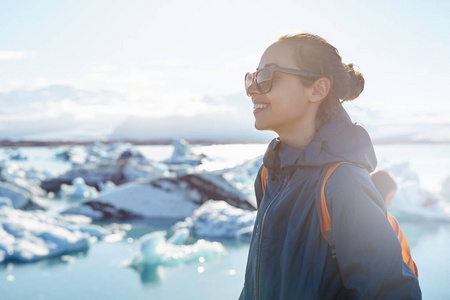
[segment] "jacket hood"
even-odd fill
[[[377,162],[373,146],[370,138],[367,132],[362,126],[352,123],[350,117],[341,105],[339,110],[333,120],[320,128],[308,146],[303,150],[290,147],[281,142],[279,138],[273,139],[269,146],[264,157],[264,163],[268,168],[275,169],[279,162],[279,167],[283,168],[291,166],[311,166],[316,167],[335,162],[346,161],[362,166],[371,172],[375,169]]]

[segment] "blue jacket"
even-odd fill
[[[264,157],[264,164],[268,170],[268,181],[263,195],[259,173],[255,183],[256,196],[260,202],[250,245],[244,286],[239,300],[263,299],[422,299],[417,277],[403,261],[400,244],[386,217],[386,208],[381,197],[372,183],[369,174],[376,167],[376,158],[370,137],[361,126],[353,124],[342,106],[333,121],[321,127],[309,145],[303,150],[291,148],[276,139],[271,142]],[[338,161],[349,161],[353,163],[339,166],[327,181],[325,192],[328,208],[330,212],[337,257],[332,259],[327,241],[321,235],[319,219],[314,198],[320,175],[326,164]]]

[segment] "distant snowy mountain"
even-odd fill
[[[386,116],[386,112],[365,107],[357,107],[349,105],[344,105],[353,122],[361,124],[369,133],[372,139],[376,142],[450,142],[450,120],[443,122],[436,117],[429,116],[423,117],[422,115],[416,116],[409,115],[402,112],[394,113],[395,117],[390,118]]]
[[[183,109],[175,110],[180,105],[158,103],[158,101],[147,101],[137,100],[128,95],[106,90],[93,91],[81,89],[68,85],[52,85],[46,87],[27,90],[16,90],[0,94],[0,140],[52,140],[145,139],[184,139],[236,141],[268,141],[277,135],[270,132],[258,132],[254,127],[254,120],[251,100],[242,93],[234,94],[227,97],[216,97],[206,96],[200,99],[182,99]],[[445,110],[441,113],[433,106],[394,107],[356,106],[352,104],[345,104],[346,108],[354,121],[363,124],[375,141],[427,141],[431,142],[450,141],[450,122],[437,120],[446,120]],[[192,110],[184,112],[184,107]]]
[[[201,114],[194,117],[174,116],[163,118],[146,118],[130,117],[115,129],[113,133],[107,137],[110,139],[115,140],[127,138],[132,139],[176,139],[181,138],[188,139],[233,140],[269,140],[275,135],[269,132],[259,132],[254,128],[253,123],[252,116],[244,116],[240,113],[226,112],[225,113],[209,114]]]

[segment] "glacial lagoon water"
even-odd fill
[[[87,251],[26,264],[22,263],[0,263],[0,299],[71,299],[193,299],[237,299],[242,287],[249,244],[243,242],[221,241],[228,254],[216,260],[200,260],[192,264],[173,267],[159,267],[137,271],[127,265],[139,249],[138,238],[147,233],[157,230],[169,230],[169,225],[161,223],[143,224],[134,224],[123,239],[115,242],[100,241],[93,243]],[[447,257],[450,246],[450,222],[431,220],[408,220],[399,220],[410,244],[413,257],[419,269],[419,279],[424,299],[450,299],[450,287],[447,282],[450,278],[450,261]],[[409,163],[410,169],[418,175],[421,186],[438,196],[443,179],[450,175],[450,145],[380,145],[375,147],[381,165],[401,163]],[[207,154],[211,161],[202,168],[209,170],[231,167],[264,153],[266,145],[220,145],[204,146],[198,145],[192,149]],[[54,174],[65,172],[71,165],[53,160],[54,148],[22,148],[22,152],[28,156],[30,160],[22,162],[26,165],[46,170]],[[139,146],[140,150],[147,156],[155,160],[167,159],[171,152],[171,146]],[[441,198],[442,203],[450,200]]]

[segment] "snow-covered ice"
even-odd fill
[[[203,240],[199,240],[193,244],[187,245],[174,244],[169,241],[171,240],[166,240],[167,233],[164,231],[156,231],[142,236],[139,240],[141,246],[140,251],[133,259],[132,264],[135,268],[150,266],[176,266],[182,264],[187,264],[200,261],[198,260],[207,261],[216,259],[226,254],[226,250],[222,244],[218,242],[212,242]]]
[[[256,211],[250,211],[234,207],[223,201],[207,201],[199,208],[195,210],[192,216],[187,218],[184,221],[176,223],[172,228],[176,233],[184,229],[188,229],[192,235],[200,237],[217,238],[236,239],[244,241],[249,241],[252,233],[256,215]]]
[[[182,139],[178,140],[174,140],[173,145],[174,149],[171,158],[163,162],[170,164],[183,164],[187,165],[196,166],[202,163],[202,159],[206,158],[204,154],[195,154],[190,147],[189,143]]]
[[[86,185],[84,179],[80,177],[78,177],[72,180],[72,185],[68,185],[64,184],[61,185],[60,195],[67,198],[72,200],[83,201],[90,199],[95,198],[98,194],[97,190],[93,187]]]
[[[402,218],[425,219],[450,221],[450,216],[445,207],[441,202],[438,197],[422,187],[418,176],[415,172],[411,170],[409,163],[405,162],[391,165],[384,166],[383,169],[384,169],[393,175],[397,182],[398,188],[397,192],[392,201],[392,205],[389,209],[395,217]]]
[[[98,164],[94,164],[94,163],[76,166],[67,172],[55,178],[43,182],[42,187],[48,191],[57,192],[62,184],[71,184],[74,179],[79,177],[83,179],[87,185],[97,187],[102,183],[109,181],[118,184],[134,181],[140,179],[154,179],[165,176],[168,174],[159,167],[157,168],[151,165],[142,165],[129,161],[120,161],[110,163],[106,162]]]
[[[42,209],[48,207],[49,203],[45,198],[39,196],[39,189],[34,189],[34,186],[26,184],[28,183],[25,181],[18,183],[16,178],[13,182],[0,182],[0,197],[6,197],[10,199],[14,208],[23,209]]]
[[[63,253],[83,250],[89,246],[89,235],[76,230],[72,231],[56,224],[39,212],[28,212],[17,210],[3,205],[0,209],[0,249],[5,253],[4,260],[14,260],[30,262],[44,258],[63,254]]]
[[[119,186],[114,190],[110,192],[102,193],[92,201],[88,202],[81,206],[72,208],[67,211],[69,213],[84,214],[98,220],[99,212],[102,214],[100,219],[118,218],[118,214],[130,213],[130,217],[158,218],[183,219],[192,215],[195,209],[205,202],[211,199],[216,200],[224,200],[236,207],[248,209],[254,209],[245,196],[238,190],[221,177],[217,175],[207,174],[191,174],[170,178],[164,178],[151,181],[130,183]]]
[[[99,238],[104,238],[112,233],[100,226],[85,223],[89,220],[75,216],[56,219],[48,218],[42,211],[35,211],[31,212],[14,209],[9,202],[2,198],[0,206],[0,261],[5,261],[13,260],[17,261],[30,262],[49,257],[61,255],[65,253],[81,251],[89,246],[89,239],[93,236]]]
[[[218,171],[214,172],[214,173],[223,175],[221,176],[226,179],[234,185],[245,194],[252,204],[256,207],[256,199],[254,189],[254,185],[255,179],[261,166],[263,162],[263,156],[259,156],[255,158],[247,161],[242,164],[232,168]]]

